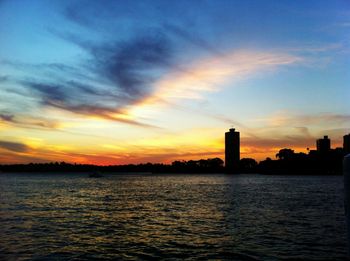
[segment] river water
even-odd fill
[[[88,174],[11,174],[0,174],[0,260],[63,260],[106,259],[132,260],[139,259],[174,259],[271,260],[289,259],[340,260],[346,257],[346,241],[343,198],[343,176],[274,176],[252,175],[164,175],[108,174],[99,179],[88,178]]]

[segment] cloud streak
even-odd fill
[[[10,114],[0,114],[0,120],[7,122],[15,122],[14,119],[14,115]]]
[[[82,84],[77,82],[71,81],[64,84],[47,83],[27,81],[23,81],[22,84],[27,87],[28,87],[39,96],[41,105],[47,107],[47,106],[56,108],[78,114],[89,116],[93,116],[142,127],[148,127],[155,128],[155,126],[137,121],[127,117],[124,113],[122,104],[125,105],[125,101],[120,96],[98,90],[92,86]]]
[[[242,78],[260,71],[270,70],[276,67],[300,63],[304,60],[301,57],[290,55],[286,53],[260,52],[254,51],[233,51],[223,56],[222,55],[196,61],[185,72],[175,71],[166,75],[157,82],[155,96],[162,99],[180,98],[191,99],[202,99],[202,93],[219,91],[227,82],[231,82]]]
[[[321,126],[324,125],[329,126],[330,124],[334,125],[338,125],[347,124],[350,120],[350,114],[323,113],[313,114],[308,114],[296,115],[284,113],[280,113],[264,119],[260,119],[257,121],[266,122],[270,126],[274,127],[291,126],[297,127],[301,125],[303,126],[306,125],[310,126],[315,125]]]
[[[126,94],[128,99],[131,101],[142,99],[149,94],[152,82],[157,75],[156,70],[161,70],[168,67],[170,65],[171,55],[170,44],[165,35],[159,32],[156,32],[145,37],[137,38],[129,43],[123,43],[111,51],[109,56],[102,58],[104,73],[115,85],[119,87],[123,94]]]
[[[89,59],[85,60],[86,64],[80,69],[60,63],[45,63],[31,66],[36,70],[44,69],[53,72],[58,72],[69,79],[62,80],[39,77],[20,81],[22,85],[29,89],[39,101],[41,106],[54,108],[86,116],[99,117],[105,119],[147,128],[157,127],[132,115],[132,108],[149,103],[174,104],[171,99],[201,99],[205,93],[218,91],[222,89],[225,84],[260,71],[277,67],[301,62],[303,58],[285,53],[237,50],[224,51],[202,39],[186,28],[176,26],[172,23],[162,23],[157,27],[146,27],[139,31],[136,36],[111,37],[112,41],[96,42],[85,39],[82,35],[59,31],[56,29],[50,30],[55,36],[79,47],[89,55]],[[175,57],[178,51],[178,41],[186,42],[205,51],[210,55],[205,58],[194,58],[190,64],[179,64]],[[87,15],[95,11],[89,7],[79,14],[76,6],[68,5],[63,14],[70,21],[88,27],[94,23],[95,17]],[[28,64],[11,64],[21,68],[29,68]],[[90,75],[94,75],[95,79],[83,76],[83,71]],[[189,45],[179,45],[183,48]],[[97,28],[93,27],[97,34]]]
[[[65,81],[58,81],[38,79],[23,80],[19,82],[27,88],[39,98],[42,106],[48,106],[57,108],[78,114],[98,117],[142,127],[156,127],[151,124],[143,122],[133,118],[127,114],[127,107],[139,104],[153,93],[153,83],[164,73],[172,67],[172,53],[171,44],[168,38],[159,30],[150,30],[145,35],[135,37],[125,41],[105,44],[95,44],[84,40],[74,35],[58,33],[56,35],[68,41],[77,45],[87,51],[93,59],[89,61],[88,69],[100,79],[100,84],[84,82],[75,78],[69,79]],[[52,63],[47,66],[53,70],[75,72],[70,66],[65,66],[61,64]]]
[[[30,150],[30,148],[26,145],[22,143],[17,142],[13,142],[0,140],[0,148],[15,152],[26,152]]]
[[[6,113],[0,113],[0,122],[4,122],[5,123],[19,126],[25,128],[32,128],[47,129],[54,130],[52,129],[57,129],[59,127],[59,123],[53,120],[37,117],[28,116],[28,115],[22,116]]]

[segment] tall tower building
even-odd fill
[[[324,136],[324,138],[322,139],[318,139],[316,142],[317,151],[321,153],[326,153],[330,151],[331,146],[331,142],[329,138],[327,137],[329,136]]]
[[[348,135],[343,136],[343,148],[345,155],[350,154],[350,134],[346,134]]]
[[[239,164],[240,158],[240,133],[234,130],[236,129],[232,128],[229,130],[230,131],[225,133],[225,165],[226,171],[231,173],[237,171],[238,171]]]

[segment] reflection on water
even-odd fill
[[[319,258],[340,259],[346,256],[342,182],[342,177],[297,177],[241,175],[237,176],[217,175],[108,175],[100,179],[89,179],[85,174],[1,174],[0,179],[0,259],[84,259],[88,258],[121,259],[187,258],[220,259],[242,259]]]

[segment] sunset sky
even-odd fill
[[[223,158],[224,146],[224,132],[234,126],[241,134],[241,158],[250,157],[260,160],[270,157],[274,158],[277,151],[285,147],[304,152],[315,147],[315,139],[328,134],[332,140],[332,147],[342,146],[342,136],[350,132],[350,1],[301,1],[205,0],[181,1],[68,1],[0,0],[0,163],[17,163],[59,161],[100,164],[117,164],[182,160],[218,157]]]

